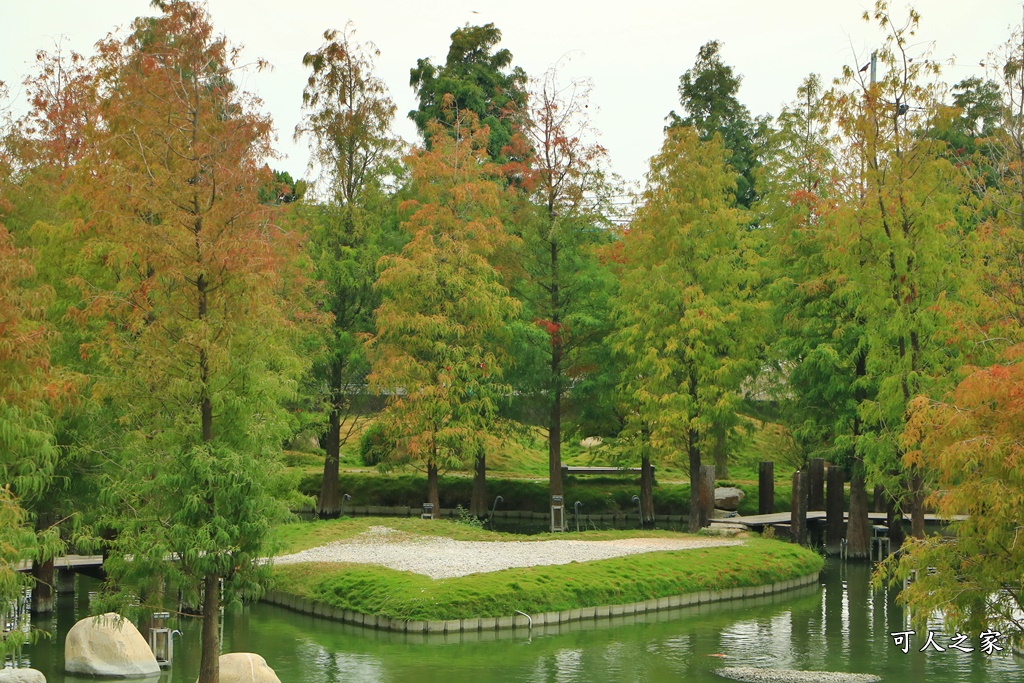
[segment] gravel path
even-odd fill
[[[382,565],[393,569],[418,573],[436,579],[457,577],[475,573],[491,572],[513,567],[564,564],[610,558],[648,552],[742,545],[743,541],[706,539],[637,538],[601,541],[570,540],[469,542],[437,537],[419,537],[382,526],[375,526],[351,540],[338,541],[290,555],[274,558],[274,563],[283,564],[306,562],[344,562]]]

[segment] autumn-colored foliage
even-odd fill
[[[160,2],[161,16],[138,19],[125,37],[113,36],[99,44],[97,89],[102,103],[97,124],[90,129],[91,155],[82,161],[81,190],[93,206],[83,256],[110,274],[103,282],[78,277],[84,304],[80,316],[106,321],[101,341],[88,347],[107,370],[100,395],[123,403],[119,466],[109,471],[103,500],[114,511],[108,523],[118,531],[106,569],[115,577],[139,581],[131,590],[146,592],[165,580],[202,607],[204,617],[199,681],[215,683],[218,675],[218,627],[223,579],[225,601],[259,594],[269,525],[283,512],[271,494],[275,457],[289,428],[282,400],[292,395],[305,363],[298,357],[295,332],[303,317],[297,236],[276,223],[276,209],[259,202],[259,190],[269,182],[264,160],[270,152],[271,122],[235,84],[238,52],[214,32],[205,9],[195,3]],[[118,512],[128,508],[136,513],[127,519]],[[169,552],[180,560],[165,564]]]
[[[926,501],[943,517],[969,516],[951,525],[955,536],[930,536],[912,541],[903,557],[888,563],[900,578],[915,572],[917,579],[901,596],[918,620],[924,620],[936,607],[944,610],[946,627],[976,634],[984,630],[999,630],[1019,643],[1024,641],[1024,545],[1020,523],[1024,513],[1024,344],[1008,348],[1001,361],[989,367],[965,369],[966,375],[946,401],[934,401],[922,396],[913,402],[903,441],[908,450],[903,459],[908,467],[921,468],[935,476],[935,490]]]
[[[486,150],[488,129],[478,125],[472,112],[454,113],[448,129],[432,123],[433,144],[429,150],[419,150],[408,159],[415,198],[403,204],[404,228],[412,237],[399,254],[382,258],[378,287],[384,298],[375,313],[374,365],[370,385],[389,396],[384,418],[402,455],[426,467],[428,474],[428,499],[439,510],[436,477],[439,468],[470,466],[484,449],[488,434],[496,431],[498,403],[512,392],[501,381],[507,361],[502,341],[509,320],[518,313],[519,304],[511,297],[491,261],[514,241],[502,223],[503,195],[498,168],[491,162]]]

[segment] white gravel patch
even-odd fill
[[[750,683],[874,683],[881,680],[880,676],[869,674],[854,674],[839,672],[808,671],[767,669],[748,667],[725,667],[717,671],[718,675],[735,680]]]
[[[273,558],[276,564],[316,562],[376,564],[397,570],[418,573],[436,579],[457,577],[475,573],[493,572],[513,567],[565,564],[612,558],[640,553],[742,545],[744,541],[708,539],[639,538],[599,541],[567,540],[470,542],[437,537],[419,537],[382,526],[374,526],[353,539],[335,542],[289,555]]]

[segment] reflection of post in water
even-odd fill
[[[230,619],[223,620],[226,638],[222,644],[222,652],[259,652],[253,648],[250,636],[250,627],[249,608],[246,604],[232,614]]]
[[[871,651],[877,646],[872,642],[870,616],[872,597],[869,583],[871,568],[870,564],[850,563],[847,568],[847,626],[850,657],[851,661],[869,661],[881,653]]]
[[[818,639],[822,628],[820,617],[820,609],[806,609],[792,608],[790,621],[792,632],[790,642],[790,648],[796,661],[820,661],[823,654],[820,650],[822,645]],[[812,642],[812,638],[818,642]]]
[[[845,630],[843,622],[844,618],[843,609],[843,586],[840,567],[833,563],[824,570],[824,575],[827,579],[823,588],[825,646],[830,654],[847,653],[848,643],[843,642]]]

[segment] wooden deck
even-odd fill
[[[740,524],[752,529],[760,529],[766,526],[787,525],[791,522],[791,513],[787,512],[769,514],[741,516],[709,520],[714,524]],[[951,521],[962,521],[967,519],[967,515],[957,515],[950,519],[942,518],[933,514],[924,514],[925,523],[947,523]],[[822,522],[826,519],[826,511],[816,510],[807,512],[807,523]],[[873,523],[885,523],[887,519],[886,513],[868,512],[868,518]],[[909,522],[911,518],[909,514],[903,514],[904,520]],[[844,513],[844,520],[848,520],[848,513]]]
[[[62,569],[97,568],[102,566],[103,558],[101,555],[77,555],[74,554],[55,558],[54,562],[55,568]],[[31,570],[33,563],[31,560],[26,560],[19,563],[17,571],[27,571]]]

